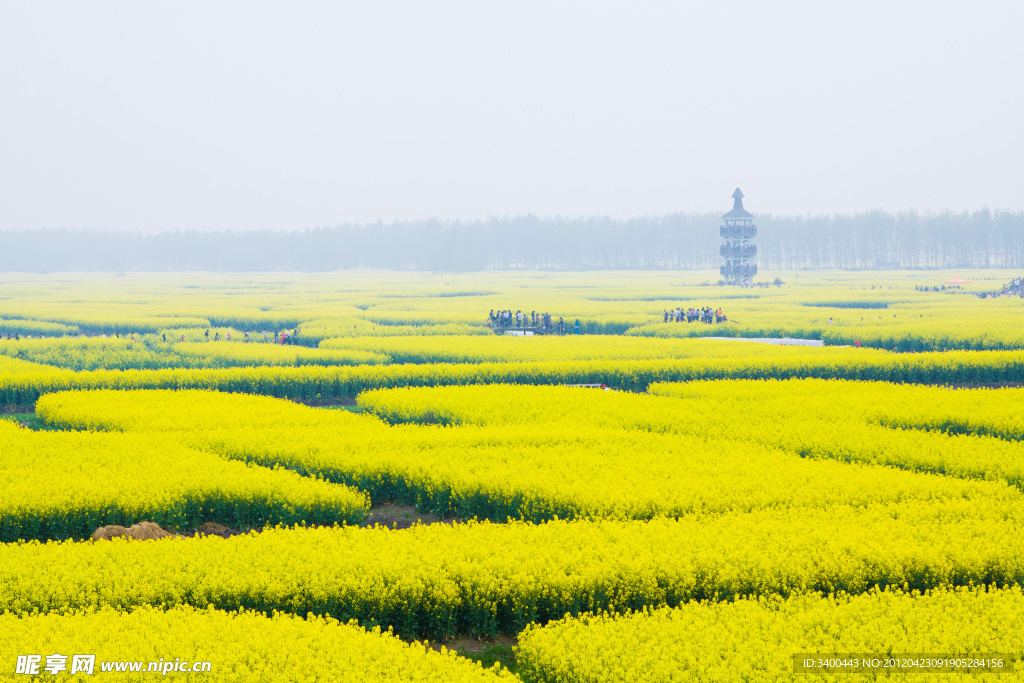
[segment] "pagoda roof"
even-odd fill
[[[755,217],[743,208],[742,202],[743,194],[739,188],[736,188],[732,196],[734,200],[734,206],[732,210],[722,216],[723,219],[752,219]]]
[[[735,208],[722,216],[723,219],[753,219],[755,216],[741,207],[739,208]]]

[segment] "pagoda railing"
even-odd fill
[[[757,230],[756,226],[752,224],[729,224],[720,226],[720,235],[724,238],[752,238],[756,236]]]
[[[751,258],[757,255],[757,246],[752,244],[740,245],[733,245],[725,244],[720,246],[720,255],[729,258]]]
[[[757,266],[753,264],[723,265],[720,269],[720,274],[727,279],[749,279],[754,277],[757,272]]]

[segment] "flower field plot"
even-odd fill
[[[911,678],[910,671],[797,674],[795,656],[855,654],[1024,657],[1017,633],[1024,614],[1024,310],[1018,297],[983,298],[1009,278],[1001,271],[975,271],[965,288],[937,286],[955,273],[779,273],[779,286],[740,289],[705,286],[714,273],[275,273],[247,274],[6,275],[0,287],[0,411],[0,473],[0,667],[71,675],[76,655],[96,655],[95,666],[154,662],[180,680],[399,680],[579,682]],[[518,675],[413,641],[424,637],[447,643],[517,638]],[[490,310],[562,317],[566,334],[539,327],[535,336],[494,334]],[[87,540],[100,525],[156,522],[173,534],[154,540]],[[372,506],[382,513],[397,507],[428,521],[405,529],[365,525]],[[675,309],[722,308],[722,323],[673,322]],[[821,348],[753,343],[744,336],[822,340]],[[226,538],[196,531],[206,521],[230,527]],[[152,672],[108,671],[110,680],[143,680]],[[210,673],[185,672],[182,662],[210,662]],[[275,669],[266,651],[289,653]],[[917,679],[963,676],[931,670]]]
[[[626,615],[593,615],[528,629],[520,638],[520,664],[525,676],[534,681],[568,683],[580,682],[712,680],[729,681],[808,679],[837,681],[886,680],[963,680],[974,667],[978,677],[992,672],[1018,681],[1020,674],[1012,662],[1023,652],[1017,634],[1024,625],[1024,597],[1018,587],[1009,590],[939,589],[924,595],[880,590],[854,597],[795,596],[788,600],[766,599],[718,603],[692,603],[677,609],[662,609]],[[821,671],[822,660],[836,663],[828,672]]]
[[[293,472],[248,466],[183,446],[177,439],[154,436],[73,432],[32,432],[0,419],[0,485],[5,493],[0,503],[0,539],[5,542],[23,539],[88,538],[97,527],[114,524],[127,526],[145,520],[172,528],[192,529],[207,521],[243,528],[305,521],[324,524],[360,522],[365,516],[366,495],[348,488],[300,477]]]
[[[572,323],[579,319],[581,334],[607,333],[662,337],[724,336],[747,337],[805,337],[843,345],[860,344],[899,351],[1024,348],[1024,310],[1018,297],[980,298],[974,295],[997,290],[1016,273],[978,270],[964,288],[936,291],[954,272],[777,273],[782,286],[741,290],[703,286],[701,281],[717,279],[717,274],[696,272],[516,273],[449,274],[440,279],[427,274],[370,272],[305,275],[296,273],[247,275],[203,274],[189,279],[173,275],[133,273],[127,279],[96,275],[5,275],[5,296],[0,299],[0,334],[61,336],[69,333],[100,334],[159,334],[174,330],[197,342],[194,330],[217,329],[255,332],[302,328],[298,343],[311,345],[328,338],[487,334],[488,311],[507,310],[550,314]],[[706,307],[723,308],[730,322],[720,325],[663,322],[669,310]]]
[[[974,479],[1002,480],[1024,488],[1024,421],[1024,389],[1012,388],[972,391],[912,385],[834,380],[730,380],[654,384],[646,395],[617,392],[596,392],[564,387],[483,386],[422,389],[410,388],[364,392],[358,401],[364,409],[392,423],[433,422],[458,425],[585,425],[648,434],[677,435],[686,443],[714,443],[730,441],[778,449],[805,457],[875,464]]]
[[[382,403],[417,397],[421,410],[441,417],[448,414],[444,397],[463,395],[468,403],[493,411],[494,422],[478,426],[387,425],[374,416],[308,408],[279,400],[197,392],[67,392],[42,397],[36,413],[51,426],[84,429],[118,429],[133,433],[170,433],[191,446],[266,467],[282,467],[369,491],[374,501],[401,501],[442,516],[477,517],[503,522],[508,517],[538,522],[556,518],[646,519],[654,516],[792,506],[827,506],[852,501],[861,503],[924,499],[1016,499],[1020,493],[1000,482],[973,481],[904,471],[868,464],[844,464],[828,458],[810,459],[770,446],[732,441],[726,432],[719,439],[681,438],[674,434],[643,433],[589,418],[610,402],[602,393],[580,389],[494,386],[391,391],[371,396],[362,405],[386,416]],[[677,400],[624,394],[618,397],[619,413],[643,415],[653,403],[664,420],[687,419]],[[535,413],[524,411],[503,419],[500,410],[511,395],[533,406]],[[549,424],[538,412],[560,422]]]
[[[726,600],[741,596],[784,596],[803,591],[863,593],[878,585],[918,591],[949,585],[1018,585],[1024,582],[1024,506],[1020,502],[953,500],[774,510],[654,520],[442,525],[418,526],[408,530],[351,527],[270,530],[248,536],[172,539],[155,542],[59,543],[19,543],[0,546],[0,609],[22,614],[114,606],[190,604],[199,607],[324,614],[389,627],[407,638],[516,633],[527,625],[574,614],[680,605],[692,600]]]
[[[360,365],[390,362],[389,356],[364,350],[322,350],[290,345],[286,346],[267,343],[231,343],[227,337],[232,331],[221,329],[212,334],[225,339],[221,342],[205,343],[190,341],[176,343],[163,341],[157,335],[140,335],[138,339],[104,337],[23,339],[13,343],[0,342],[0,354],[59,368],[74,370],[147,370],[169,368],[209,368]],[[173,340],[178,333],[176,329],[171,336]],[[204,338],[193,332],[190,336]]]
[[[574,335],[567,337],[539,335],[534,339],[490,334],[449,338],[430,336],[379,337],[368,336],[330,339],[321,343],[319,348],[358,351],[368,351],[385,354],[397,363],[507,363],[573,361],[687,359],[723,359],[778,356],[790,352],[766,345],[725,343],[686,338],[641,338],[616,335]]]
[[[211,369],[101,370],[74,372],[42,364],[17,364],[17,372],[0,373],[0,406],[32,406],[41,395],[68,389],[207,389],[316,401],[338,399],[351,400],[367,389],[398,387],[494,384],[600,384],[631,391],[645,391],[653,383],[719,379],[824,378],[930,384],[935,385],[997,383],[1020,384],[1024,379],[1024,351],[965,351],[904,354],[860,349],[778,346],[763,354],[730,353],[738,342],[701,341],[709,345],[728,345],[729,351],[716,359],[714,349],[709,349],[709,357],[644,360],[599,360],[474,363],[372,364],[353,367],[254,367]],[[19,359],[0,359],[4,366]]]
[[[486,670],[451,653],[431,651],[423,645],[404,643],[388,633],[372,632],[325,617],[304,619],[289,615],[267,616],[255,613],[177,608],[166,611],[147,607],[124,613],[110,608],[93,612],[39,614],[22,617],[0,614],[0,661],[21,665],[44,681],[58,674],[107,678],[120,681],[146,681],[158,676],[176,680],[228,680],[254,683],[303,680],[336,680],[389,683],[396,681],[451,681],[455,683],[482,683],[517,680],[512,675],[500,670]]]

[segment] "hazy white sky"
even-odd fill
[[[463,220],[510,214],[628,216],[730,208],[733,188],[741,186],[754,213],[826,213],[862,210],[1024,208],[1024,2],[898,2],[642,2],[330,2],[32,2],[0,0],[0,229],[73,228],[156,231],[170,229],[296,229],[349,222],[437,217]]]

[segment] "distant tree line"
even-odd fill
[[[720,262],[719,215],[712,213],[681,213],[628,220],[543,218],[529,215],[474,222],[425,221],[346,225],[293,232],[167,232],[158,234],[91,232],[57,230],[0,232],[0,270],[25,272],[211,270],[236,271],[283,270],[320,271],[357,268],[408,269],[447,271],[522,269],[563,270],[608,269],[717,269]],[[880,211],[834,216],[758,216],[758,262],[761,270],[834,268],[855,269],[979,267],[1024,267],[1024,212],[982,210],[971,213],[897,214]]]

